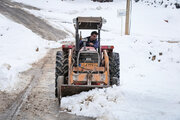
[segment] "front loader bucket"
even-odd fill
[[[62,97],[69,96],[73,95],[78,94],[84,91],[88,91],[96,88],[106,88],[110,86],[105,85],[107,86],[93,85],[70,85],[62,84],[61,87],[61,95]]]

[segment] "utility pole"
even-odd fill
[[[130,23],[131,25],[130,20],[130,16],[132,4],[132,0],[127,0],[126,7],[126,16],[125,29],[125,35],[130,35]]]

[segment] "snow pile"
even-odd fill
[[[176,9],[174,8],[180,9],[180,0],[133,0],[136,2],[140,2],[144,3],[149,6],[159,7],[160,6],[167,8],[169,8]]]
[[[118,87],[114,86],[113,88],[101,89],[97,90],[93,90],[87,93],[82,93],[79,95],[75,95],[71,97],[69,97],[63,98],[62,105],[67,107],[63,110],[73,113],[77,115],[81,115],[97,117],[97,120],[119,120],[123,119],[128,120],[132,120],[136,119],[141,120],[147,119],[148,120],[154,119],[155,120],[163,119],[167,120],[171,119],[175,120],[180,118],[178,112],[180,110],[179,105],[179,101],[177,101],[176,97],[175,99],[171,98],[173,96],[162,97],[158,97],[159,93],[151,92],[152,91],[139,92],[135,89],[126,89],[123,87]]]
[[[35,62],[39,59],[43,57],[49,48],[57,46],[55,42],[51,42],[44,40],[22,25],[16,23],[8,19],[7,18],[0,14],[0,59],[0,90],[9,90],[15,86],[18,82],[18,73],[26,70],[31,67],[31,63]]]

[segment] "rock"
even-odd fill
[[[39,48],[36,48],[36,52],[40,51],[39,50]]]
[[[161,52],[158,54],[161,56],[164,54]]]
[[[167,23],[170,21],[167,20],[163,20]]]
[[[153,62],[156,58],[156,55],[152,56],[152,60]]]

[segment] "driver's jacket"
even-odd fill
[[[99,43],[97,39],[92,41],[90,40],[90,36],[86,38],[89,40],[86,42],[86,46],[90,47],[94,47],[96,50],[99,46]],[[80,42],[80,48],[84,47],[83,46],[83,42],[81,40]],[[95,45],[90,45],[89,43],[93,43]]]

